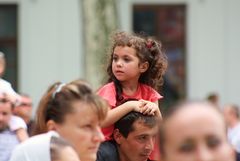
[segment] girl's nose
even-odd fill
[[[117,66],[120,67],[123,65],[122,61],[118,60],[116,63]]]

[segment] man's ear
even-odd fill
[[[118,143],[116,144],[121,144],[123,138],[124,138],[122,134],[120,133],[118,129],[115,129],[113,132],[113,136],[114,140]]]
[[[146,62],[140,64],[140,72],[143,73],[149,68],[149,64],[146,60]]]
[[[56,131],[57,129],[57,124],[54,122],[56,121],[50,120],[47,122],[47,128],[49,132],[51,130]]]

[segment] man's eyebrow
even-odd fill
[[[136,135],[139,136],[151,136],[148,134],[139,134],[141,135]]]

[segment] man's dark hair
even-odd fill
[[[156,116],[149,115],[145,115],[141,113],[132,111],[133,112],[130,112],[124,116],[115,123],[114,129],[118,129],[121,134],[126,138],[130,132],[134,131],[134,127],[133,126],[134,122],[138,121],[138,120],[142,121],[145,126],[152,128],[156,126],[158,122],[158,120]]]

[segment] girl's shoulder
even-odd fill
[[[155,89],[148,85],[140,83],[141,94],[142,94],[143,99],[144,99],[154,102],[158,100],[163,98],[163,96],[159,94],[159,92],[155,90]]]
[[[148,85],[141,83],[139,85],[142,91],[154,93],[158,93],[155,89]]]
[[[113,82],[109,82],[111,83],[108,83],[104,85],[97,90],[97,94],[101,95],[102,93],[111,92],[115,91],[115,87]]]
[[[97,92],[97,94],[103,98],[108,101],[108,102],[111,106],[115,106],[116,102],[116,92],[115,87],[113,82],[109,82],[111,83],[108,83],[101,87]]]

